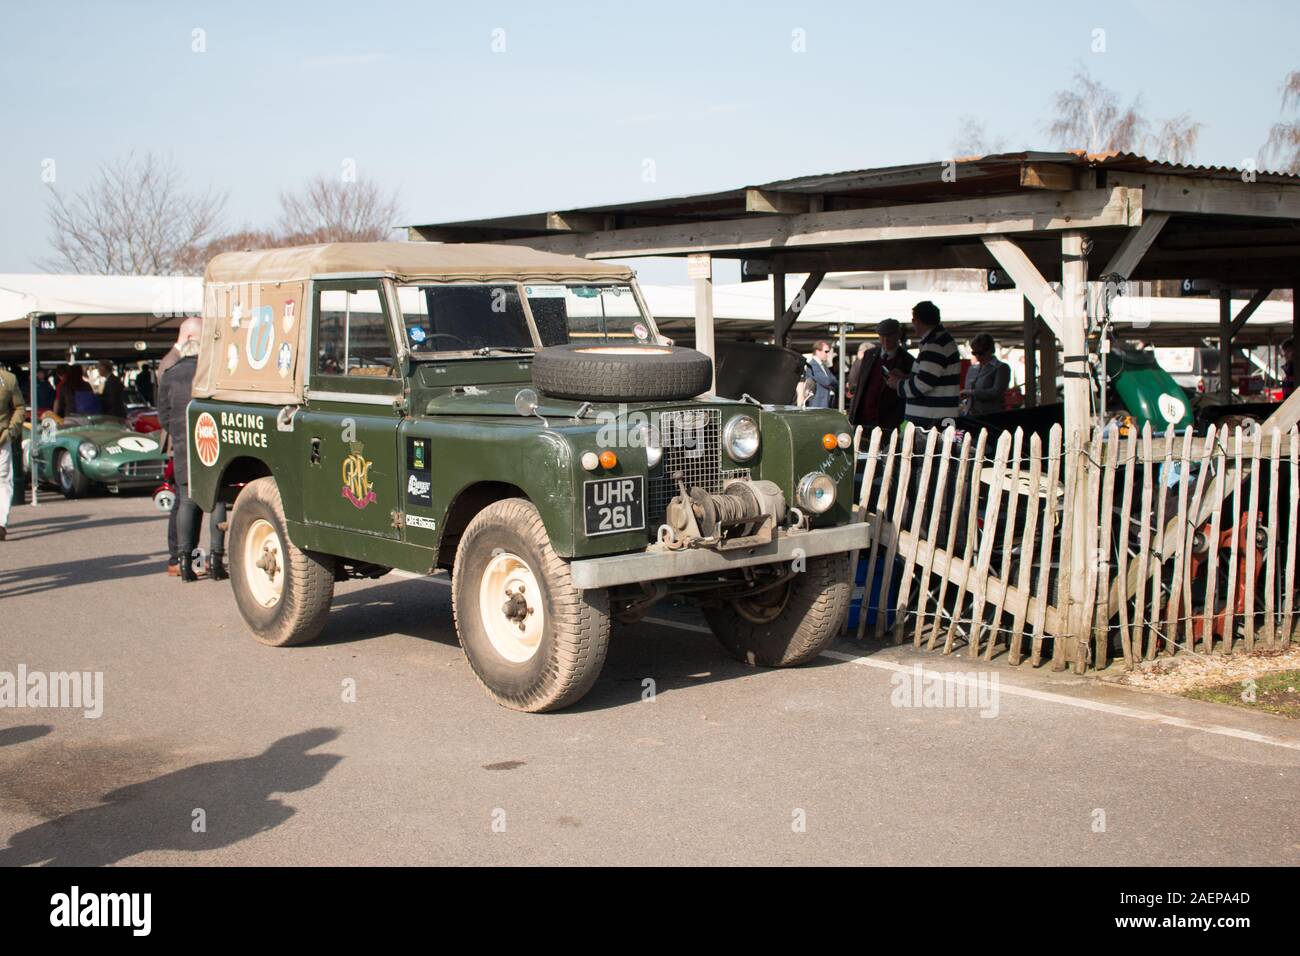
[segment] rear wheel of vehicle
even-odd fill
[[[490,697],[504,707],[529,712],[556,710],[573,704],[589,691],[604,664],[610,632],[608,591],[580,591],[572,585],[568,564],[554,552],[536,507],[522,498],[499,500],[481,511],[465,530],[458,545],[453,572],[453,611],[458,635],[469,664]]]
[[[238,495],[230,521],[227,549],[230,576],[238,608],[257,641],[270,646],[291,646],[309,642],[318,635],[325,622],[332,599],[334,580],[334,559],[296,547],[288,537],[280,493],[274,479],[267,477],[250,482]]]
[[[71,499],[83,497],[89,493],[91,486],[91,482],[78,468],[71,452],[65,449],[61,449],[57,452],[55,460],[55,474],[60,490],[65,497]]]
[[[796,666],[815,658],[833,639],[847,615],[852,591],[848,553],[838,553],[808,560],[806,570],[795,574],[787,583],[748,598],[724,603],[720,606],[702,608],[712,632],[733,656],[750,665],[772,667]]]

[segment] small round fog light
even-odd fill
[[[814,472],[806,475],[801,479],[796,491],[796,497],[799,507],[813,514],[823,514],[833,506],[836,496],[835,483],[823,472]]]

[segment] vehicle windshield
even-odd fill
[[[408,345],[414,355],[454,352],[490,354],[495,351],[532,351],[535,345],[524,310],[523,297],[527,298],[543,347],[578,341],[615,342],[650,341],[650,321],[642,314],[631,286],[625,283],[539,284],[455,284],[399,285],[397,289]]]
[[[631,286],[625,283],[608,282],[573,284],[533,284],[523,286],[543,343],[548,346],[576,342],[644,342],[650,340],[650,323],[641,311]]]

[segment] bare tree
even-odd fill
[[[1140,97],[1135,97],[1127,107],[1123,106],[1118,94],[1094,79],[1082,68],[1075,73],[1073,88],[1057,91],[1052,101],[1055,118],[1048,125],[1048,133],[1057,145],[1069,149],[1084,148],[1088,153],[1127,152],[1139,153],[1150,158],[1178,164],[1188,163],[1192,160],[1203,124],[1194,120],[1186,113],[1153,124],[1143,115]]]
[[[186,274],[199,275],[203,273],[209,260],[220,253],[235,251],[245,251],[270,248],[294,244],[284,240],[272,230],[257,230],[246,227],[240,230],[200,243],[188,247],[178,255],[176,269]]]
[[[1192,120],[1189,114],[1183,113],[1176,117],[1162,121],[1159,132],[1154,138],[1148,137],[1142,145],[1140,151],[1149,157],[1176,164],[1186,164],[1192,161],[1203,124]]]
[[[376,183],[368,179],[344,180],[321,175],[314,178],[297,192],[282,192],[280,197],[281,213],[276,227],[284,244],[302,244],[306,242],[358,241],[379,241],[387,238],[395,225],[398,215],[399,198],[396,192],[386,192]]]
[[[1048,134],[1057,145],[1069,149],[1083,148],[1090,153],[1121,151],[1135,151],[1145,132],[1146,124],[1140,113],[1140,98],[1136,98],[1128,107],[1123,107],[1116,93],[1090,77],[1086,70],[1080,68],[1075,74],[1073,87],[1059,91],[1053,96],[1052,105],[1055,117],[1048,125]]]
[[[1261,165],[1269,166],[1279,171],[1300,175],[1300,70],[1290,72],[1283,83],[1281,110],[1284,114],[1291,110],[1297,114],[1289,120],[1274,124],[1263,151]]]
[[[224,194],[189,192],[174,162],[148,153],[138,156],[133,152],[118,161],[101,165],[94,181],[84,190],[67,197],[52,187],[46,204],[54,256],[40,263],[52,272],[67,270],[77,273],[141,275],[178,272],[184,252],[211,239],[218,230],[226,201]]]
[[[952,157],[968,157],[988,155],[1005,151],[1007,142],[1002,138],[989,138],[984,122],[968,114],[960,117],[958,130],[951,144]]]

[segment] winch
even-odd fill
[[[722,493],[715,494],[697,486],[687,489],[678,472],[675,476],[679,492],[667,505],[664,525],[660,527],[659,542],[671,549],[695,546],[715,546],[721,549],[767,543],[772,540],[773,530],[784,521],[786,512],[784,494],[774,482],[762,480],[734,479],[725,484]]]

